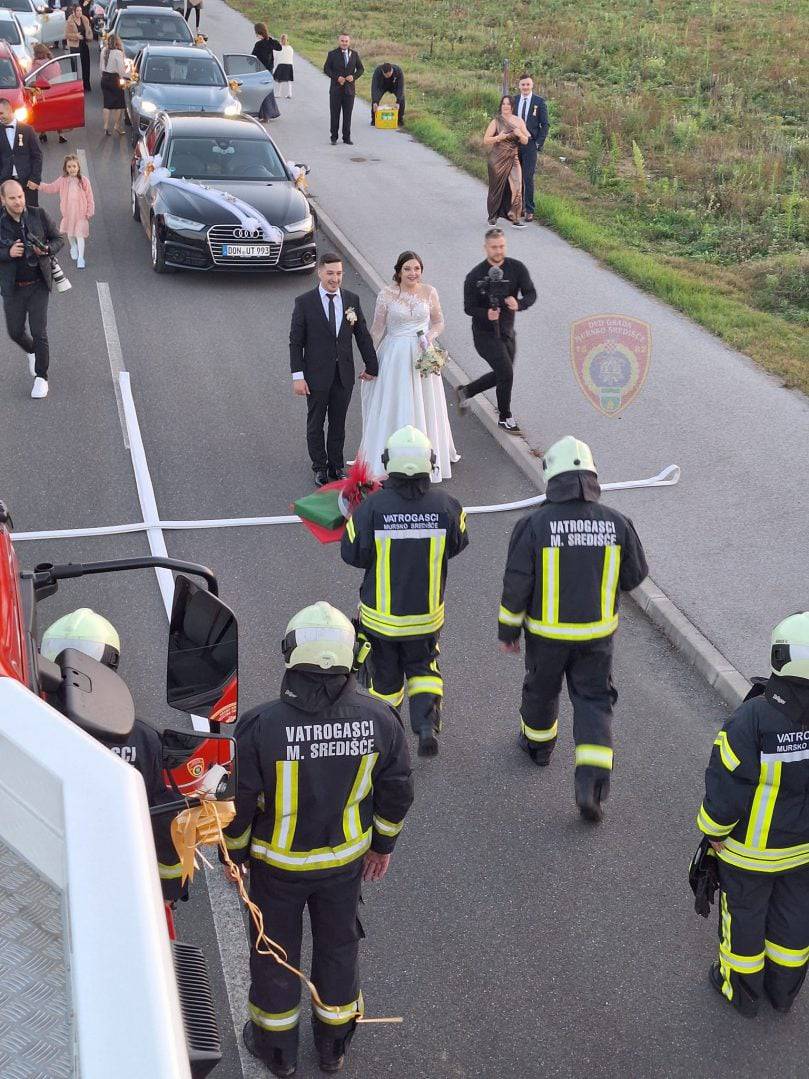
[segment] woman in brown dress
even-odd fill
[[[522,175],[519,157],[519,146],[527,144],[530,138],[526,125],[514,112],[512,101],[509,96],[502,96],[498,114],[491,121],[484,135],[483,142],[488,151],[488,166],[489,186],[487,204],[489,225],[496,225],[499,216],[506,216],[514,227],[526,227],[522,219]]]

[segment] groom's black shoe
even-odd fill
[[[344,144],[349,145],[353,145],[352,139],[348,138],[349,139],[344,138],[343,140]]]
[[[345,479],[345,472],[343,468],[332,468],[330,467],[328,471],[328,477],[329,481],[337,481]]]
[[[331,145],[336,145],[338,140],[336,139],[338,138],[332,138],[330,139]]]
[[[325,485],[329,482],[329,476],[326,470],[319,470],[315,472],[314,481],[317,488],[321,487]]]

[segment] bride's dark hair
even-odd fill
[[[413,259],[417,261],[422,271],[424,267],[421,257],[415,251],[404,251],[398,257],[395,264],[394,269],[393,279],[397,284],[401,284],[401,270],[405,263]]]

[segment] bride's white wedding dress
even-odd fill
[[[431,478],[436,483],[451,476],[451,463],[460,460],[453,443],[441,374],[422,378],[414,365],[420,352],[418,334],[421,330],[431,343],[443,331],[444,323],[437,291],[431,286],[421,285],[417,293],[409,294],[394,286],[386,286],[377,298],[371,331],[379,362],[379,375],[373,382],[362,381],[361,393],[363,432],[359,453],[372,469],[376,478],[385,475],[381,459],[389,436],[404,425],[412,425],[428,435],[436,455],[436,464]]]

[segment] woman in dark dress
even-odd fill
[[[274,69],[274,52],[280,51],[282,47],[280,42],[270,36],[266,24],[257,22],[254,26],[254,31],[258,39],[251,53],[271,74]],[[259,111],[259,118],[263,121],[268,121],[281,115],[275,99],[274,91],[270,91],[263,101]]]
[[[492,119],[484,135],[484,145],[488,151],[488,166],[489,186],[487,204],[489,225],[495,225],[499,216],[507,217],[515,228],[525,227],[522,221],[522,175],[519,157],[519,146],[527,144],[530,136],[525,124],[514,112],[511,98],[505,95],[501,100],[500,108],[496,117]]]

